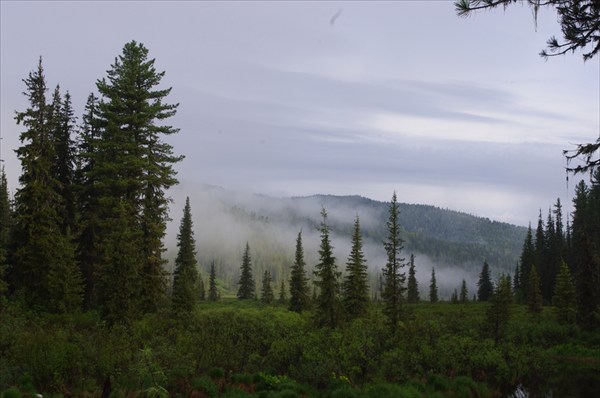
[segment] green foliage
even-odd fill
[[[254,280],[252,276],[252,266],[251,262],[250,249],[247,241],[242,260],[240,271],[240,279],[238,283],[239,287],[237,294],[238,299],[253,299],[255,296],[255,284]]]
[[[512,290],[509,277],[502,275],[499,280],[493,295],[490,300],[490,305],[486,313],[486,328],[490,337],[492,337],[497,344],[500,340],[506,337],[508,329],[508,325],[511,317],[512,307],[513,301]]]
[[[342,301],[346,316],[350,318],[354,318],[366,312],[369,299],[367,276],[368,267],[362,249],[362,240],[358,215],[355,220],[353,237],[352,238],[352,249],[346,264],[346,274],[342,284]]]
[[[212,260],[211,265],[209,277],[209,281],[208,300],[212,302],[214,302],[218,300],[219,299],[219,295],[216,282],[216,275],[215,264]]]
[[[179,233],[177,237],[177,245],[179,249],[175,262],[172,298],[172,304],[175,311],[189,313],[194,307],[198,299],[197,286],[197,281],[199,277],[197,270],[197,265],[194,234],[193,233],[193,225],[190,205],[188,196],[184,209],[184,213],[181,221]]]
[[[461,285],[461,289],[460,292],[459,301],[464,304],[468,302],[468,291],[466,286],[466,282],[463,278]]]
[[[3,391],[1,397],[4,398],[20,398],[23,396],[22,395],[18,388],[14,387],[11,387]]]

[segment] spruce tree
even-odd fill
[[[177,312],[190,312],[194,307],[198,298],[198,292],[197,290],[198,276],[195,243],[189,196],[186,200],[177,240],[178,253],[175,262],[172,297],[172,303],[173,309]]]
[[[211,264],[209,276],[209,281],[208,300],[212,302],[214,302],[218,301],[219,297],[219,295],[216,283],[216,274],[214,261],[212,261]]]
[[[465,304],[468,300],[468,292],[465,279],[462,280],[462,281],[459,299],[461,303]]]
[[[294,263],[291,268],[291,273],[289,285],[290,287],[290,300],[289,309],[290,311],[301,312],[307,309],[310,304],[308,288],[308,280],[306,274],[305,268],[304,253],[302,243],[302,231],[299,231],[296,243],[295,258]]]
[[[253,279],[252,272],[251,258],[250,253],[250,249],[247,241],[244,253],[242,259],[240,278],[238,283],[239,287],[237,294],[238,299],[251,299],[255,298],[255,283]]]
[[[138,290],[128,292],[135,297],[142,312],[155,311],[166,291],[166,273],[163,268],[165,261],[162,257],[164,250],[162,242],[168,218],[168,199],[165,191],[177,183],[173,165],[183,158],[173,154],[171,145],[164,142],[162,137],[176,133],[178,129],[162,124],[167,119],[175,115],[178,104],[168,104],[164,101],[172,89],[156,89],[165,74],[155,69],[154,60],[148,60],[148,51],[142,44],[131,41],[124,46],[122,53],[107,72],[107,77],[97,81],[96,85],[101,97],[98,107],[99,125],[102,139],[96,142],[97,161],[94,167],[94,176],[99,187],[100,219],[104,220],[100,232],[104,236],[99,239],[101,246],[113,244],[104,240],[112,234],[111,223],[118,223],[114,216],[118,207],[122,207],[131,232],[136,232],[131,243],[137,246],[140,253],[137,264],[131,264],[125,268],[134,273],[130,276],[137,279],[135,286]],[[102,267],[106,266],[106,258],[100,260]]]
[[[51,107],[46,101],[46,83],[40,58],[37,70],[31,72],[27,79],[23,80],[27,88],[24,93],[29,101],[29,108],[23,112],[17,112],[16,121],[26,129],[20,136],[21,145],[16,151],[22,167],[22,173],[19,180],[21,185],[15,196],[15,240],[19,245],[13,254],[14,264],[14,284],[16,289],[28,305],[54,312],[68,312],[77,310],[81,305],[82,288],[81,277],[75,259],[75,247],[71,234],[61,228],[61,213],[64,203],[58,193],[60,185],[52,171],[56,156],[56,150],[52,136]]]
[[[491,280],[491,276],[489,266],[486,260],[484,262],[481,273],[480,272],[478,283],[477,282],[478,290],[477,294],[478,298],[478,301],[488,301],[494,292],[494,288]]]
[[[500,278],[492,296],[490,299],[490,305],[486,312],[486,325],[490,335],[494,340],[497,345],[500,340],[506,337],[508,329],[508,325],[512,314],[512,305],[513,301],[512,290],[510,280],[507,276],[503,275]]]
[[[418,287],[418,283],[416,279],[416,274],[414,260],[415,257],[412,253],[410,257],[409,268],[409,273],[407,285],[407,303],[415,303],[419,302],[420,298]]]
[[[432,303],[437,303],[438,301],[438,291],[436,279],[435,274],[435,270],[436,269],[432,268],[432,273],[430,282],[429,297],[429,301]]]
[[[520,282],[519,287],[519,293],[517,298],[522,302],[527,302],[529,289],[528,281],[531,268],[535,262],[536,257],[531,224],[529,224],[526,237],[523,246],[520,258],[520,273],[519,278]]]
[[[558,321],[565,324],[574,324],[576,320],[577,310],[577,300],[575,286],[573,282],[569,268],[563,260],[557,276],[553,299],[553,303],[555,307]]]
[[[528,311],[531,313],[537,314],[541,313],[542,309],[542,296],[540,286],[540,280],[538,275],[537,270],[535,265],[533,265],[530,270],[528,282],[529,291],[527,295],[527,299]]]
[[[263,275],[261,293],[261,301],[265,304],[270,304],[273,302],[274,296],[271,284],[272,281],[270,273],[268,270],[265,270]]]
[[[357,216],[355,220],[352,241],[352,248],[346,264],[346,274],[342,284],[342,301],[346,315],[351,319],[361,315],[366,312],[369,299],[369,290],[367,278],[367,266],[362,247],[362,240],[359,217]]]
[[[458,304],[458,293],[456,287],[451,295],[451,303],[456,304]]]
[[[319,251],[320,261],[315,267],[314,273],[317,278],[314,283],[319,290],[319,294],[317,298],[315,315],[317,324],[323,326],[334,328],[338,325],[339,319],[339,282],[340,272],[337,271],[337,267],[330,240],[330,229],[327,223],[327,212],[323,207],[321,213],[322,219],[320,229],[321,242]]]
[[[285,304],[287,300],[286,288],[285,283],[285,279],[282,279],[281,282],[278,300],[280,304]]]
[[[392,331],[396,331],[399,322],[403,315],[403,306],[405,286],[405,273],[401,271],[404,266],[404,258],[401,258],[400,253],[403,248],[403,241],[400,237],[401,228],[399,222],[399,206],[397,199],[396,192],[394,192],[389,207],[389,217],[387,223],[387,238],[384,242],[384,247],[387,254],[387,262],[383,271],[384,281],[384,285],[382,295],[384,302],[384,313],[387,317]]]
[[[8,273],[8,262],[9,242],[12,225],[12,214],[9,196],[8,186],[4,166],[0,170],[0,298],[6,294],[8,290],[8,285],[7,281]]]
[[[198,297],[200,301],[204,301],[206,298],[206,291],[203,279],[201,273],[198,273],[197,289],[198,293]]]

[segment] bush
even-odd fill
[[[1,397],[4,398],[20,398],[23,396],[22,395],[18,388],[14,387],[12,387],[7,389],[2,393]]]

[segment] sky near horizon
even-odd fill
[[[529,7],[516,5],[463,18],[457,16],[452,1],[340,2],[198,2],[194,1],[64,2],[0,1],[1,120],[2,154],[12,192],[16,187],[21,167],[14,153],[22,127],[15,124],[14,111],[27,109],[23,80],[42,56],[48,87],[69,90],[79,116],[88,97],[128,41],[135,40],[146,45],[159,71],[166,71],[161,86],[173,88],[166,102],[180,103],[177,115],[168,122],[182,130],[166,140],[187,158],[177,166],[180,192],[208,183],[234,190],[276,196],[293,196],[317,194],[360,195],[387,202],[395,189],[400,202],[429,204],[521,225],[536,222],[539,208],[545,213],[559,196],[568,209],[575,182],[566,183],[562,150],[597,139],[600,129],[600,56],[584,64],[580,52],[545,60],[538,56],[549,37],[561,34],[554,9],[541,9],[536,24]]]

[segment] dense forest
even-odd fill
[[[143,44],[128,42],[88,98],[83,116],[75,117],[71,95],[57,87],[49,98],[42,62],[23,80],[29,107],[16,113],[16,121],[22,128],[17,155],[23,168],[14,197],[10,196],[3,169],[0,189],[0,385],[3,397],[42,396],[160,397],[173,396],[208,397],[388,397],[494,397],[517,393],[589,396],[600,390],[600,170],[575,188],[574,210],[566,224],[559,200],[544,220],[541,212],[536,227],[527,229],[425,206],[400,204],[394,191],[388,204],[357,197],[343,199],[346,206],[367,209],[365,213],[344,211],[351,219],[332,215],[339,197],[294,198],[278,206],[267,205],[272,211],[226,206],[229,214],[267,224],[291,219],[298,228],[289,239],[289,251],[269,257],[268,234],[259,241],[267,250],[253,252],[254,241],[239,231],[229,231],[240,239],[235,272],[224,273],[224,259],[203,253],[199,232],[210,227],[194,222],[195,202],[187,198],[178,227],[173,267],[168,266],[165,243],[170,199],[165,192],[178,183],[173,165],[183,160],[164,139],[179,130],[167,124],[179,105],[166,102],[171,89],[159,89],[165,73],[157,71]],[[416,279],[419,258],[412,251],[477,267],[477,287],[469,288],[464,278],[449,299],[438,294],[441,276],[434,267],[427,269],[427,285]],[[378,241],[382,263],[370,264],[365,248]],[[312,255],[305,250],[306,239],[315,229],[317,248]],[[334,252],[334,238],[347,240],[344,256]],[[306,215],[307,199],[320,204],[317,215]],[[374,279],[369,267],[379,270]]]

